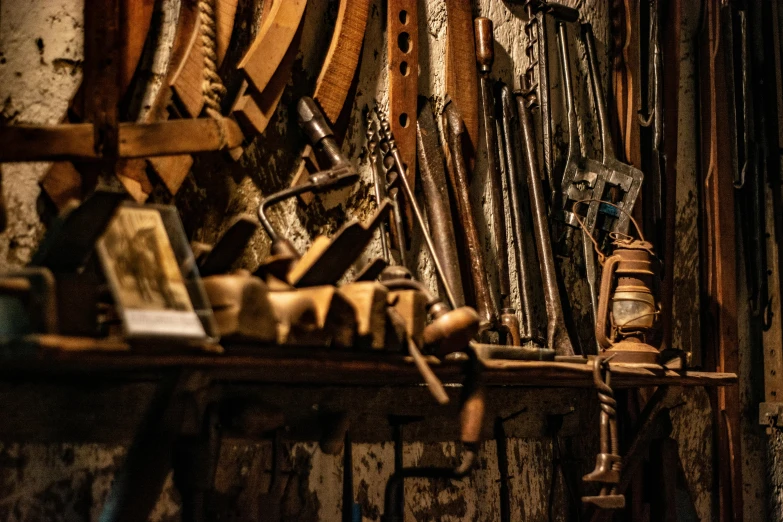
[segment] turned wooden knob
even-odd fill
[[[489,18],[483,17],[479,17],[474,20],[475,43],[476,57],[482,73],[486,73],[490,72],[494,59],[494,46],[493,23]]]
[[[425,345],[433,347],[437,355],[442,356],[454,352],[463,350],[468,344],[479,332],[479,317],[476,311],[470,307],[462,307],[441,314],[425,327],[423,335]]]

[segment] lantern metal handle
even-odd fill
[[[618,264],[621,260],[621,256],[615,254],[606,259],[602,274],[599,296],[598,311],[595,322],[595,333],[598,344],[604,349],[610,348],[613,344],[607,336],[607,326],[608,318],[609,298],[611,291],[611,286],[614,273]]]

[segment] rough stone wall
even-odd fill
[[[262,196],[288,185],[302,141],[292,111],[296,99],[312,90],[336,18],[336,0],[309,0],[303,32],[302,49],[277,114],[264,136],[253,139],[240,162],[232,163],[214,154],[197,157],[192,174],[175,200],[187,229],[193,239],[212,241],[236,214],[254,213]],[[0,98],[3,123],[54,123],[60,120],[81,78],[82,42],[82,0],[33,1],[5,0],[0,4]],[[0,520],[96,520],[114,474],[126,451],[121,446],[53,444],[0,444]],[[697,223],[695,53],[687,31],[683,31],[683,62],[677,207],[678,252],[675,270],[675,338],[678,345],[691,350],[699,346],[698,279]],[[416,479],[406,482],[406,515],[409,520],[497,520],[499,516],[497,443],[485,442],[478,471],[467,481],[448,483]],[[323,454],[316,444],[304,443],[291,446],[286,465],[293,477],[283,512],[285,520],[340,520],[343,457]],[[711,417],[707,395],[698,390],[687,393],[685,405],[674,412],[672,421],[689,494],[701,521],[713,519]],[[553,472],[559,440],[537,437],[508,439],[507,452],[511,468],[512,520],[548,521]],[[0,236],[0,268],[18,267],[28,261],[44,230],[37,213],[38,179],[47,167],[43,164],[2,165],[9,229]],[[306,212],[292,200],[272,212],[273,221],[302,251],[317,234],[333,232],[350,217],[365,218],[373,209],[369,165],[358,159],[362,177],[357,189],[327,196]],[[359,158],[364,142],[361,111],[366,106],[387,106],[386,77],[385,2],[373,0],[344,150],[354,159]],[[445,93],[444,70],[446,15],[443,0],[419,1],[420,51],[419,92],[432,98],[435,109],[441,109]],[[494,19],[497,44],[493,76],[513,85],[525,66],[522,8],[499,0],[479,0],[475,13]],[[354,494],[365,520],[380,520],[385,482],[392,470],[393,448],[388,442],[361,442],[353,445]],[[239,442],[224,445],[217,489],[238,500],[237,514],[251,505],[254,493],[246,479],[269,464],[269,446]],[[560,254],[582,344],[589,344],[590,328],[586,285],[575,267],[581,256],[577,243]],[[595,26],[605,87],[608,83],[608,0],[571,0]],[[457,456],[454,443],[408,442],[404,451],[404,464],[453,464]],[[580,138],[587,153],[594,154],[601,145],[589,114],[592,109],[586,89],[577,89]],[[783,482],[775,471],[782,443],[776,438],[770,451],[771,513],[781,513]],[[177,495],[169,480],[152,520],[179,520]],[[242,260],[243,266],[254,267],[269,250],[269,240],[260,232]],[[473,192],[474,204],[487,209],[492,202],[482,175],[483,158],[479,157]],[[255,25],[248,22],[249,35],[234,42],[226,60],[226,82],[230,87],[237,77],[228,71],[246,47]],[[553,70],[555,136],[566,135],[559,95],[560,76]],[[162,1],[160,30],[170,32],[178,1]],[[581,86],[586,78],[583,49],[572,41],[571,57],[579,60],[574,81]],[[419,250],[418,275],[434,287],[432,269],[425,251]],[[240,1],[240,15],[256,21],[262,1]],[[149,77],[159,82],[164,55],[151,59]],[[696,8],[685,17],[694,32],[699,17]],[[745,504],[749,520],[759,520],[757,508]],[[156,189],[152,200],[168,202],[166,194]],[[555,519],[563,521],[565,506],[555,506]],[[373,244],[364,257],[379,255],[379,244]],[[749,459],[745,469],[754,469],[758,451]],[[561,162],[564,146],[561,139],[555,147]],[[488,256],[497,256],[485,235]],[[592,450],[576,455],[588,462]],[[758,495],[758,483],[747,487]]]

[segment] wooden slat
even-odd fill
[[[121,89],[124,93],[130,84],[143,50],[151,23],[155,0],[124,0],[121,5],[122,10],[121,15],[123,19],[121,27],[122,35],[121,41],[123,61],[121,71]]]
[[[238,126],[234,120],[227,118],[217,120],[210,118],[201,118],[186,120],[174,120],[145,124],[121,124],[120,129],[120,157],[144,157],[173,154],[204,152],[236,147],[242,143],[243,136]]]
[[[54,162],[49,170],[40,180],[40,184],[42,189],[48,196],[59,213],[72,201],[81,201],[83,194],[83,188],[81,175],[71,162],[64,161],[62,162]]]
[[[119,158],[135,158],[212,151],[239,146],[244,138],[235,120],[227,118],[216,120],[209,118],[175,120],[143,124],[125,123],[119,124]],[[14,126],[0,127],[0,139],[5,145],[0,152],[0,162],[62,160],[94,160],[102,158],[94,149],[93,124],[86,123],[51,126]]]
[[[389,111],[389,122],[404,164],[407,168],[406,175],[411,188],[415,188],[417,150],[416,145],[416,129],[418,94],[418,54],[419,50],[417,4],[417,0],[389,0],[387,11],[388,51]],[[404,198],[405,205],[404,210],[407,237],[412,237],[413,229],[413,215],[410,203]]]
[[[85,16],[84,29],[85,36],[84,51],[84,77],[83,81],[84,101],[84,120],[95,124],[88,127],[93,136],[89,147],[101,156],[109,159],[116,158],[118,151],[119,138],[117,129],[119,120],[118,107],[121,95],[120,86],[122,59],[120,52],[121,40],[120,0],[103,0],[97,5],[85,5],[84,12]],[[104,175],[108,175],[107,170],[114,165],[106,164],[104,170]]]
[[[275,2],[269,14],[269,24],[265,23],[258,35],[249,48],[237,67],[243,71],[246,78],[258,92],[263,92],[272,78],[290,47],[302,19],[306,5],[306,0],[287,0]]]
[[[680,68],[681,52],[682,10],[681,0],[672,0],[665,3],[668,7],[668,12],[662,13],[661,42],[665,72],[663,83],[664,122],[663,137],[664,154],[666,158],[665,171],[660,174],[664,176],[665,191],[663,195],[665,202],[665,249],[662,253],[665,268],[662,285],[661,305],[663,309],[662,319],[663,339],[662,349],[672,347],[674,298],[675,230],[677,211],[677,166],[679,118]],[[700,362],[701,356],[699,353],[696,363]]]
[[[179,367],[204,369],[217,378],[233,381],[254,381],[274,383],[347,384],[378,386],[421,383],[421,378],[410,359],[398,354],[342,351],[319,349],[271,346],[229,346],[227,353],[220,355],[205,354],[192,347],[182,346],[175,352],[170,344],[146,345],[143,352],[133,349],[127,352],[127,345],[118,341],[50,336],[32,336],[24,346],[14,345],[0,350],[3,360],[0,373],[24,371],[61,374],[66,373],[147,372]],[[594,388],[591,363],[503,361],[498,360],[485,362],[485,382],[489,385],[553,388],[558,387],[577,387]],[[731,386],[737,382],[736,374],[648,369],[612,365],[612,386],[620,388],[663,385],[690,386]],[[463,378],[460,364],[437,363],[433,358],[433,369],[446,383],[461,383]]]
[[[732,147],[726,145],[734,140],[726,117],[733,102],[728,93],[726,53],[731,53],[732,49],[726,46],[722,32],[726,24],[722,18],[729,15],[729,7],[722,8],[715,2],[706,2],[700,57],[702,75],[701,80],[702,119],[703,187],[704,218],[706,247],[704,264],[707,278],[704,282],[706,314],[703,320],[709,325],[706,332],[706,366],[719,372],[737,372],[739,367],[736,280],[736,253]],[[719,390],[712,396],[718,456],[718,519],[722,522],[743,520],[742,464],[739,389],[735,387]]]
[[[766,247],[768,274],[769,319],[767,327],[762,332],[764,360],[764,376],[765,402],[783,402],[783,353],[778,349],[783,343],[783,288],[781,278],[781,270],[783,266],[780,249],[783,232],[783,218],[780,214],[781,206],[781,178],[783,172],[767,172],[768,182],[764,187],[765,203]],[[775,104],[777,116],[778,144],[783,143],[783,88],[780,27],[781,7],[775,2],[770,3],[772,34],[773,38],[772,55],[768,58],[774,67]],[[770,148],[776,144],[770,141]],[[767,166],[774,169],[774,163]]]
[[[329,122],[334,124],[343,108],[348,93],[356,71],[364,37],[369,10],[370,0],[341,0],[334,33],[322,68],[316,83],[316,89],[313,97],[319,104]]]
[[[446,0],[447,20],[446,81],[446,92],[457,106],[463,119],[469,140],[465,145],[465,156],[472,168],[475,155],[479,142],[479,105],[478,80],[475,59],[475,42],[473,36],[473,23],[472,2],[464,0]]]
[[[80,123],[78,124],[62,124],[54,126],[37,126],[21,125],[9,126],[0,128],[0,140],[4,145],[0,150],[0,161],[6,162],[17,161],[41,161],[72,158],[79,159],[95,159],[99,157],[94,148],[93,123]]]
[[[250,131],[260,134],[264,132],[276,110],[291,75],[291,71],[299,49],[303,24],[301,23],[285,54],[262,92],[258,93],[246,82],[239,94],[231,112],[235,116],[246,132]]]

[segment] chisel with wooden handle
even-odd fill
[[[476,309],[480,318],[480,327],[482,331],[494,328],[497,323],[497,311],[491,295],[484,261],[482,253],[483,247],[480,240],[472,211],[469,192],[468,172],[463,150],[463,144],[462,140],[465,129],[461,115],[454,103],[448,97],[444,112],[448,132],[448,142],[451,159],[449,174],[451,183],[456,196],[459,215],[473,288]]]

